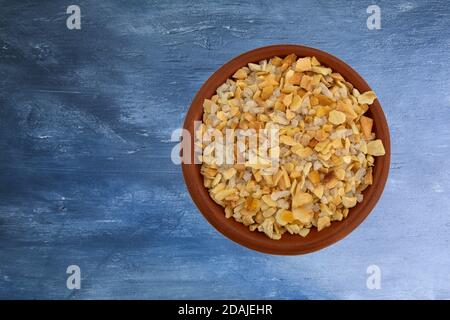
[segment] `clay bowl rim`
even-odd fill
[[[284,234],[281,240],[272,240],[259,231],[251,232],[248,228],[232,219],[225,218],[224,209],[212,200],[203,184],[203,179],[200,173],[200,165],[193,163],[193,153],[191,152],[191,164],[182,163],[182,171],[187,188],[194,202],[207,221],[226,237],[243,246],[264,253],[280,255],[296,255],[310,253],[326,247],[340,240],[349,234],[364,221],[379,200],[383,191],[388,177],[391,151],[388,124],[378,99],[377,98],[366,113],[374,120],[373,130],[377,138],[382,140],[386,151],[385,155],[381,157],[376,157],[373,172],[373,184],[363,191],[364,200],[355,207],[351,209],[347,218],[339,222],[332,222],[331,226],[318,233],[316,228],[312,228],[310,234],[304,238],[298,235]],[[203,99],[212,97],[217,88],[237,70],[251,62],[256,62],[276,56],[283,57],[294,52],[298,57],[307,56],[316,56],[320,62],[338,72],[361,92],[372,90],[364,79],[346,63],[329,53],[313,48],[301,45],[285,44],[280,44],[261,47],[244,53],[225,63],[206,80],[195,96],[185,118],[184,127],[191,135],[191,145],[193,145],[194,120],[201,120]]]

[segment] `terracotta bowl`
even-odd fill
[[[212,200],[203,184],[203,178],[200,173],[200,165],[190,164],[182,164],[183,175],[188,189],[193,200],[202,214],[217,230],[230,239],[251,249],[266,253],[284,255],[292,255],[309,253],[321,249],[334,243],[346,236],[360,224],[369,214],[382,194],[388,175],[390,160],[390,141],[388,125],[378,99],[377,98],[367,113],[374,121],[373,130],[378,138],[382,140],[387,154],[381,157],[376,157],[373,175],[373,184],[363,192],[364,200],[356,206],[350,210],[348,217],[340,222],[332,222],[331,226],[319,232],[314,227],[305,239],[298,235],[283,234],[281,240],[271,240],[264,234],[258,231],[252,232],[247,227],[231,218],[225,218],[224,209]],[[315,56],[323,64],[338,72],[361,92],[372,90],[360,75],[344,62],[325,52],[316,49],[298,45],[274,45],[256,49],[240,55],[225,64],[219,69],[205,82],[196,95],[186,116],[184,126],[191,134],[191,142],[193,146],[194,134],[194,121],[201,121],[203,112],[202,105],[204,99],[212,97],[218,87],[233,75],[235,71],[251,62],[256,62],[276,56],[284,57],[294,52],[298,57],[307,56]],[[191,152],[191,159],[193,164],[193,152]]]

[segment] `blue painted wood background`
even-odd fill
[[[152,1],[11,1],[0,1],[0,298],[68,298],[72,299],[111,298],[297,298],[301,299],[394,298],[450,298],[450,161],[450,6],[447,1]],[[234,244],[215,231],[198,212],[187,193],[179,167],[170,161],[172,131],[181,126],[191,99],[208,76],[222,64],[240,53],[261,46],[278,43],[306,44],[327,51],[345,60],[361,74],[378,94],[390,126],[392,142],[392,163],[388,184],[377,207],[364,223],[347,238],[327,249],[305,256],[283,257],[260,254]],[[66,289],[66,268],[73,264],[80,266],[82,275],[81,290]],[[368,30],[366,7],[375,3],[381,8],[382,30]],[[367,266],[377,264],[382,272],[381,290],[370,290],[366,288]],[[81,30],[68,30],[66,9],[72,3],[81,7]]]

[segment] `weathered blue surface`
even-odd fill
[[[382,30],[367,30],[366,23],[368,1],[183,1],[140,2],[124,1],[0,1],[0,298],[283,298],[450,298],[450,160],[450,7],[447,1],[375,1],[381,8]],[[390,177],[382,198],[369,218],[346,239],[322,251],[305,256],[287,257],[263,255],[239,246],[221,236],[199,214],[186,191],[179,167],[170,162],[171,132],[181,126],[190,101],[205,79],[224,62],[249,49],[276,43],[304,44],[325,50],[347,61],[366,79],[379,96],[390,125],[393,151]],[[80,265],[82,275],[82,289],[71,291],[66,288],[66,267],[72,264]],[[69,4],[79,4],[82,13],[81,30],[67,30],[65,10]],[[366,268],[373,263],[381,267],[382,290],[366,289]]]

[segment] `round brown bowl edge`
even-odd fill
[[[292,255],[309,253],[326,247],[342,239],[355,229],[370,213],[381,196],[388,176],[390,160],[390,141],[388,125],[385,116],[377,98],[367,113],[374,121],[374,131],[377,137],[382,140],[387,154],[376,158],[373,175],[374,181],[364,192],[364,200],[355,207],[351,209],[348,217],[341,222],[333,222],[331,226],[319,232],[314,227],[305,239],[297,235],[284,234],[281,240],[272,240],[259,231],[251,232],[247,227],[231,218],[226,220],[223,208],[212,200],[203,184],[203,179],[200,173],[200,165],[193,164],[193,153],[191,153],[191,164],[182,163],[182,171],[187,188],[194,202],[207,221],[228,238],[248,248],[265,253],[284,255]],[[321,63],[340,73],[361,92],[372,90],[359,74],[343,61],[323,51],[305,46],[286,44],[258,48],[239,55],[226,63],[210,76],[205,82],[195,96],[186,116],[184,126],[191,134],[191,145],[193,145],[194,137],[194,120],[200,120],[203,113],[202,104],[204,99],[212,96],[219,85],[228,79],[236,70],[250,62],[255,62],[275,56],[285,56],[293,52],[298,56],[316,56]]]

